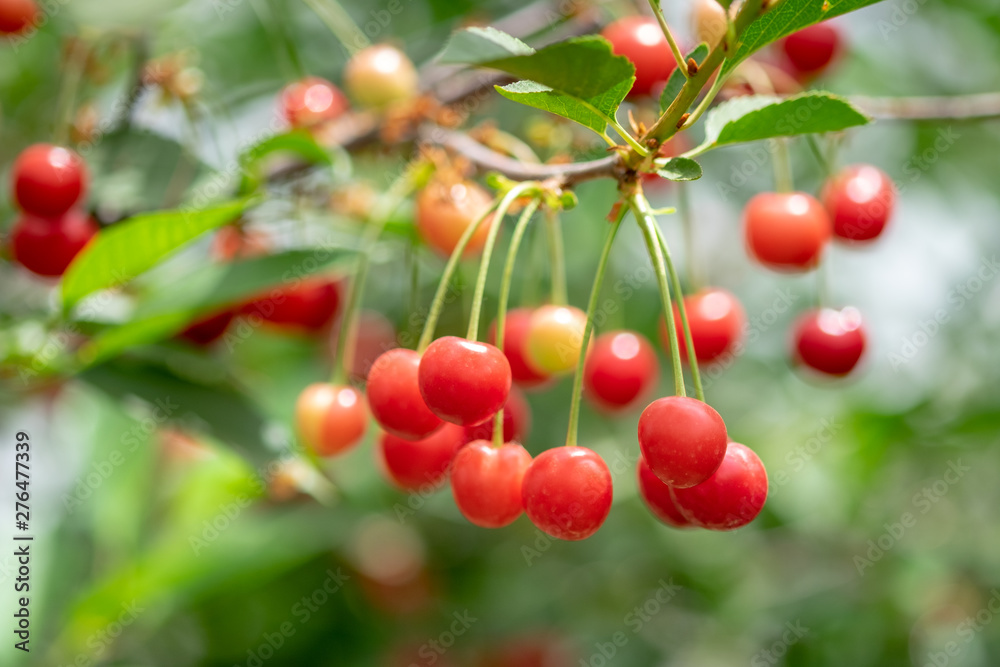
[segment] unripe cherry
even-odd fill
[[[670,492],[681,513],[691,524],[708,529],[722,531],[733,530],[748,524],[759,514],[766,500],[768,488],[768,481],[766,471],[758,456],[750,449],[740,443],[730,442],[723,461],[715,473],[705,482],[690,488],[671,488]]]
[[[638,425],[638,440],[643,457],[655,475],[666,484],[677,487],[690,487],[705,481],[718,468],[725,454],[728,438],[725,424],[720,415],[708,404],[690,397],[670,396],[653,401],[641,414]]]
[[[537,372],[552,375],[567,373],[575,368],[580,354],[586,323],[586,314],[579,309],[571,306],[546,305],[538,308],[532,314],[524,344],[528,365]]]
[[[526,358],[525,346],[533,310],[529,308],[518,308],[507,312],[505,320],[505,330],[503,351],[510,365],[513,381],[522,387],[529,388],[537,387],[547,382],[551,377],[547,374],[539,373],[531,367]],[[487,340],[492,344],[496,344],[496,322],[492,322]]]
[[[571,541],[586,539],[598,530],[609,513],[613,495],[611,474],[606,464],[598,454],[588,448],[573,446],[561,446],[542,452],[530,465],[522,481],[522,497],[525,511],[534,525],[550,536]]]
[[[473,524],[487,528],[497,528],[509,525],[523,513],[522,491],[522,480],[532,461],[530,454],[519,444],[507,443],[496,449],[487,440],[476,440],[462,447],[454,458],[450,479],[455,502],[462,514]]]
[[[377,44],[361,50],[351,56],[344,70],[344,83],[350,97],[361,106],[377,109],[383,109],[396,103],[414,98],[417,94],[419,82],[416,69],[405,53],[393,46],[386,44]]]
[[[415,217],[418,231],[427,244],[443,255],[450,256],[467,228],[477,220],[492,205],[492,198],[483,188],[471,181],[449,183],[439,180],[433,180],[417,195]],[[486,242],[493,219],[492,215],[482,222],[465,247],[463,256],[470,256],[479,252]]]
[[[361,393],[351,387],[320,383],[307,386],[300,394],[295,405],[295,416],[297,429],[305,445],[319,456],[326,457],[339,454],[358,444],[363,437],[367,427],[367,416]]]

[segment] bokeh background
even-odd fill
[[[173,341],[140,347],[70,379],[23,383],[8,361],[41,348],[54,305],[53,291],[8,262],[0,263],[0,358],[7,360],[0,390],[0,517],[13,517],[13,433],[25,429],[32,437],[32,652],[12,649],[14,549],[0,547],[0,663],[7,665],[235,666],[353,665],[668,665],[705,667],[743,665],[984,666],[1000,664],[1000,355],[1000,201],[997,186],[1000,121],[883,121],[838,137],[839,163],[871,162],[893,177],[901,193],[890,229],[870,248],[833,247],[822,272],[833,305],[856,305],[867,319],[871,342],[863,366],[846,382],[818,382],[789,364],[789,325],[817,300],[818,276],[777,276],[749,263],[739,236],[739,211],[749,196],[773,186],[769,147],[757,143],[716,151],[704,158],[705,177],[687,187],[696,231],[693,256],[686,254],[675,217],[662,222],[681,263],[741,297],[753,327],[744,353],[726,367],[707,370],[708,397],[726,420],[733,437],[758,451],[772,480],[764,513],[750,526],[733,533],[679,532],[658,524],[635,494],[636,412],[612,420],[585,409],[580,442],[604,455],[614,474],[614,507],[602,530],[584,543],[562,543],[545,537],[525,518],[498,532],[474,528],[461,518],[447,490],[407,497],[385,483],[373,459],[371,440],[327,467],[335,486],[289,460],[291,410],[299,389],[329,373],[329,342],[257,331],[203,353]],[[348,54],[308,5],[290,0],[53,0],[47,24],[16,49],[0,44],[0,159],[4,179],[22,147],[51,137],[67,87],[63,60],[71,34],[96,43],[92,76],[74,94],[108,119],[128,95],[135,43],[154,57],[181,52],[205,77],[194,115],[149,88],[138,98],[130,126],[107,133],[84,154],[95,177],[89,203],[105,218],[192,201],[274,117],[276,93],[303,70],[337,82]],[[848,45],[842,61],[819,85],[846,96],[947,95],[991,91],[1000,81],[1000,23],[991,0],[890,0],[835,21]],[[433,58],[452,28],[507,15],[527,3],[460,0],[348,1],[343,6],[372,39],[395,41],[419,64]],[[365,302],[412,336],[409,313],[428,304],[443,262],[412,242],[407,208],[379,251]],[[606,291],[621,303],[600,328],[632,327],[657,340],[658,299],[638,231],[627,224],[613,253]],[[580,206],[564,216],[571,303],[584,306],[615,185],[599,181],[579,187]],[[316,238],[356,239],[357,225],[281,191],[251,220],[295,247]],[[594,149],[588,138],[492,94],[482,100],[469,124],[488,117],[519,137],[567,137],[576,156]],[[569,394],[569,379],[530,397],[534,424],[525,445],[534,454],[563,442]],[[541,237],[529,235],[514,293],[515,302],[538,302],[548,277]],[[407,156],[375,147],[354,157],[355,174],[382,189]],[[207,257],[207,240],[180,253],[143,280],[164,284]],[[823,174],[804,142],[791,143],[796,187],[815,192]],[[460,332],[472,292],[466,288],[446,312],[441,332]],[[667,16],[682,34],[690,35],[687,3],[668,3]],[[638,10],[623,0],[597,6],[604,19]],[[678,186],[652,188],[654,205],[673,205]],[[15,216],[6,188],[0,196],[0,226],[7,229]],[[275,488],[273,460],[302,487]],[[585,3],[553,3],[553,24]],[[468,265],[461,284],[471,285],[476,267]],[[662,393],[670,392],[663,349]]]

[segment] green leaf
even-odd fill
[[[267,291],[271,287],[292,282],[341,262],[354,252],[345,248],[299,250],[223,264],[208,264],[169,284],[157,285],[141,296],[130,322],[110,328],[87,343],[78,353],[85,364],[92,364],[116,355],[128,348],[161,340],[175,334],[200,317],[213,314]]]
[[[830,132],[867,124],[870,119],[844,99],[825,92],[807,92],[794,97],[785,98],[773,96],[745,96],[735,98],[718,106],[708,114],[706,121],[706,139],[702,145],[703,149],[720,145],[761,140],[775,137]]]
[[[680,157],[669,158],[662,167],[657,170],[656,174],[663,178],[674,181],[691,181],[696,180],[702,177],[703,172],[700,164],[693,159]]]
[[[101,231],[75,259],[67,270],[62,283],[62,299],[64,308],[68,309],[93,292],[126,283],[154,266],[179,248],[205,232],[231,222],[240,216],[249,204],[248,200],[241,200],[202,210],[175,210],[141,214]]]
[[[239,160],[244,175],[241,185],[241,192],[250,192],[257,188],[262,182],[260,175],[260,162],[266,157],[275,153],[284,152],[294,153],[310,164],[319,164],[332,167],[333,161],[329,153],[318,144],[310,133],[304,130],[293,130],[286,133],[280,134],[267,138],[251,147],[241,154]]]
[[[768,44],[808,26],[876,3],[881,0],[781,0],[751,23],[743,32],[734,54],[723,63],[721,75],[727,74],[748,57]]]
[[[585,36],[554,44],[537,51],[496,29],[476,29],[463,30],[455,34],[440,56],[441,62],[469,64],[497,69],[524,80],[496,90],[509,99],[552,112],[577,122],[603,135],[608,124],[616,123],[615,113],[634,82],[634,68],[627,58],[614,55],[608,42],[600,36]]]
[[[677,96],[686,81],[684,74],[678,67],[672,73],[667,82],[660,96],[660,105],[661,113],[666,110]],[[710,51],[707,43],[703,42],[687,54],[686,58],[693,58],[698,65],[702,64]]]

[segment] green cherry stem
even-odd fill
[[[676,330],[664,257],[658,238],[655,215],[644,195],[638,193],[628,196],[627,201],[641,229],[657,279],[666,322],[675,387],[675,394],[682,397],[686,395]]]
[[[392,214],[407,197],[412,193],[419,178],[420,166],[414,165],[393,182],[389,189],[376,205],[370,216],[369,223],[363,236],[354,274],[352,279],[338,338],[332,382],[339,385],[346,382],[354,357],[360,308],[373,249]]]
[[[466,228],[453,251],[446,265],[434,297],[420,338],[418,342],[417,351],[421,354],[430,343],[444,304],[447,288],[457,268],[464,250],[475,233],[488,217],[496,213],[496,225],[499,226],[512,202],[526,191],[538,185],[533,182],[519,184],[510,190],[499,202],[495,201],[471,224]],[[474,303],[473,307],[477,314],[479,309]]]
[[[705,403],[705,397],[693,340],[686,311],[686,306],[680,281],[670,252],[659,226],[654,224],[654,228],[662,251],[669,274],[670,280],[673,284],[687,351],[689,366],[691,370],[696,398]]]
[[[679,71],[681,72],[686,80],[690,78],[685,59],[671,31],[663,13],[659,0],[649,0],[649,4],[671,49]]]
[[[575,372],[571,397],[569,420],[566,442],[567,447],[577,445],[580,408],[582,393],[584,368],[587,354],[594,326],[594,317],[599,299],[604,277],[614,240],[625,214],[626,208],[622,206],[616,219],[608,230],[602,251],[598,263],[588,304],[586,316],[586,322]]]
[[[701,279],[696,254],[695,232],[691,211],[689,192],[686,184],[680,183],[677,186],[677,209],[681,219],[681,223],[684,236],[684,247],[687,260],[686,265],[690,289],[697,290],[701,284]]]
[[[505,328],[506,316],[514,268],[519,247],[525,234],[527,227],[539,206],[540,200],[535,197],[525,208],[514,229],[510,243],[503,271],[498,301],[498,311],[496,323],[495,346],[504,352],[505,338]],[[495,417],[493,433],[493,443],[495,447],[503,446],[503,410],[500,410]]]
[[[788,193],[793,191],[794,187],[789,150],[787,140],[783,138],[776,138],[776,150],[773,157],[774,174],[776,191],[780,193]]]
[[[551,302],[555,305],[565,305],[568,299],[567,292],[564,244],[560,221],[557,215],[553,214],[547,219],[546,224],[547,237],[550,257],[551,285]]]
[[[503,219],[512,203],[523,193],[537,186],[533,183],[523,183],[511,189],[500,204],[497,215],[487,237],[484,247],[476,282],[467,336],[467,340],[477,341],[486,281],[493,249],[501,228]]]
[[[370,46],[370,41],[365,33],[358,27],[349,14],[337,0],[303,0],[319,17],[328,27],[347,52],[351,55],[363,48]]]

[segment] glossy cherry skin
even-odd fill
[[[760,263],[772,269],[782,271],[804,271],[815,267],[819,262],[823,251],[832,234],[832,224],[828,214],[818,200],[808,194],[797,192],[793,193],[761,193],[755,196],[747,203],[744,213],[744,232],[748,250]]]
[[[580,354],[586,323],[586,314],[578,308],[567,306],[546,305],[536,309],[531,317],[525,342],[526,359],[531,368],[537,372],[555,375],[569,372],[575,368]]]
[[[82,159],[70,149],[46,144],[35,144],[24,150],[15,161],[12,172],[14,198],[25,212],[46,217],[58,217],[70,210],[84,195],[88,179],[86,167]]]
[[[780,43],[780,47],[793,71],[797,72],[802,78],[810,78],[819,74],[829,66],[840,52],[841,42],[838,31],[828,23],[822,22],[805,28],[785,37]]]
[[[399,348],[385,352],[377,358],[369,372],[366,390],[370,409],[377,422],[388,433],[401,439],[418,440],[427,437],[442,428],[444,422],[429,410],[421,395],[418,378],[421,358],[416,351]]]
[[[766,471],[758,456],[751,450],[742,444],[730,442],[723,461],[715,473],[705,482],[690,488],[671,488],[670,492],[681,514],[693,525],[713,530],[723,531],[734,530],[750,523],[760,512],[766,500],[768,489],[768,481]]]
[[[77,210],[71,210],[64,215],[54,218],[45,218],[25,213],[20,217],[11,230],[9,239],[11,254],[16,261],[30,271],[40,276],[57,277],[62,275],[76,256],[98,232],[97,226],[89,216]]]
[[[533,310],[529,308],[518,308],[507,312],[505,320],[505,328],[503,351],[510,365],[513,381],[522,387],[527,388],[537,387],[545,383],[550,379],[549,375],[538,372],[531,367],[526,358],[525,345]],[[487,340],[493,345],[496,341],[496,321],[491,326]]]
[[[689,397],[670,396],[658,399],[650,404],[640,416],[638,427],[638,439],[642,455],[652,471],[661,481],[671,486],[686,488],[703,482],[718,468],[725,454],[728,439],[725,424],[720,415],[710,405]]]
[[[367,416],[362,395],[352,387],[320,383],[307,386],[300,394],[295,405],[295,416],[297,429],[305,445],[319,456],[326,457],[337,455],[355,446],[363,439],[367,426]]]
[[[798,321],[794,329],[794,342],[796,358],[799,362],[828,375],[839,376],[846,375],[852,371],[862,357],[866,344],[866,336],[861,315],[853,306],[841,310],[825,309],[806,313]]]
[[[20,34],[26,31],[38,19],[39,9],[35,0],[3,0],[0,4],[0,34],[11,35]]]
[[[530,431],[531,423],[531,411],[522,391],[513,385],[504,408],[503,425],[503,436],[504,442],[523,442]],[[465,427],[466,436],[466,442],[471,442],[475,440],[483,440],[492,441],[494,420],[492,416],[478,425]]]
[[[635,96],[650,95],[658,84],[666,81],[677,66],[666,39],[657,21],[653,17],[637,16],[629,16],[615,21],[606,26],[601,34],[611,43],[614,54],[627,57],[635,67],[635,81],[630,93]]]
[[[592,348],[588,353],[584,371],[584,387],[587,398],[600,408],[609,411],[625,410],[647,395],[656,385],[659,377],[659,362],[651,344],[640,334],[629,331],[613,331],[597,337]]]
[[[861,164],[847,167],[827,182],[823,190],[823,202],[833,222],[833,233],[838,238],[851,241],[870,241],[881,234],[893,212],[895,200],[895,187],[888,175],[874,166]]]
[[[419,440],[406,440],[384,432],[379,442],[382,463],[389,480],[402,490],[415,491],[438,487],[447,477],[453,458],[464,443],[462,428],[452,424],[445,424],[442,428],[426,438]]]
[[[507,400],[512,382],[509,364],[501,351],[493,345],[470,341],[452,336],[446,336],[431,343],[425,351],[420,362],[418,378],[421,395],[428,408],[442,420],[464,426],[474,426],[487,420],[502,408]]]
[[[611,474],[606,464],[600,456],[590,449],[574,446],[561,446],[545,451],[533,460],[524,476],[522,483],[522,499],[526,513],[533,524],[548,535],[560,539],[574,541],[588,538],[600,528],[609,513],[613,495]]]
[[[226,310],[203,318],[189,325],[178,334],[180,338],[196,346],[208,346],[222,337],[235,316],[235,312],[231,310]]]
[[[701,363],[710,363],[730,354],[738,344],[742,342],[747,323],[745,311],[736,297],[727,291],[719,288],[706,288],[692,295],[685,296],[684,301],[697,360]],[[679,308],[674,303],[673,310],[681,357],[684,363],[688,362],[687,347],[680,318]],[[661,320],[660,334],[665,349],[669,349],[665,322]]]
[[[532,461],[530,454],[519,444],[509,443],[495,449],[487,440],[476,440],[462,447],[454,458],[450,478],[453,495],[460,512],[472,523],[483,528],[499,528],[510,524],[523,513],[521,486],[524,475]]]
[[[641,496],[648,508],[655,517],[667,525],[676,528],[686,528],[691,526],[690,522],[682,515],[673,498],[670,491],[671,487],[665,484],[653,473],[644,459],[640,457],[637,467],[638,488]]]
[[[450,256],[467,228],[477,220],[492,205],[492,197],[481,187],[470,180],[453,184],[433,179],[418,195],[416,201],[415,219],[417,228],[426,243],[444,256]],[[493,222],[492,215],[480,225],[467,244],[462,256],[471,256],[482,250]]]
[[[393,104],[414,98],[417,94],[419,82],[417,72],[411,60],[401,51],[395,47],[387,44],[377,44],[358,51],[352,56],[345,67],[344,74],[344,84],[350,97],[361,106],[376,109],[385,109]]]
[[[309,128],[337,118],[349,109],[349,105],[346,96],[332,83],[321,78],[310,76],[285,87],[281,93],[280,102],[283,114],[291,126],[298,128]]]
[[[339,308],[340,296],[337,283],[321,277],[308,277],[290,286],[274,288],[268,291],[264,297],[256,299],[243,306],[241,312],[248,315],[256,313],[264,320],[279,327],[300,330],[306,333],[316,333],[321,331],[335,318]]]

